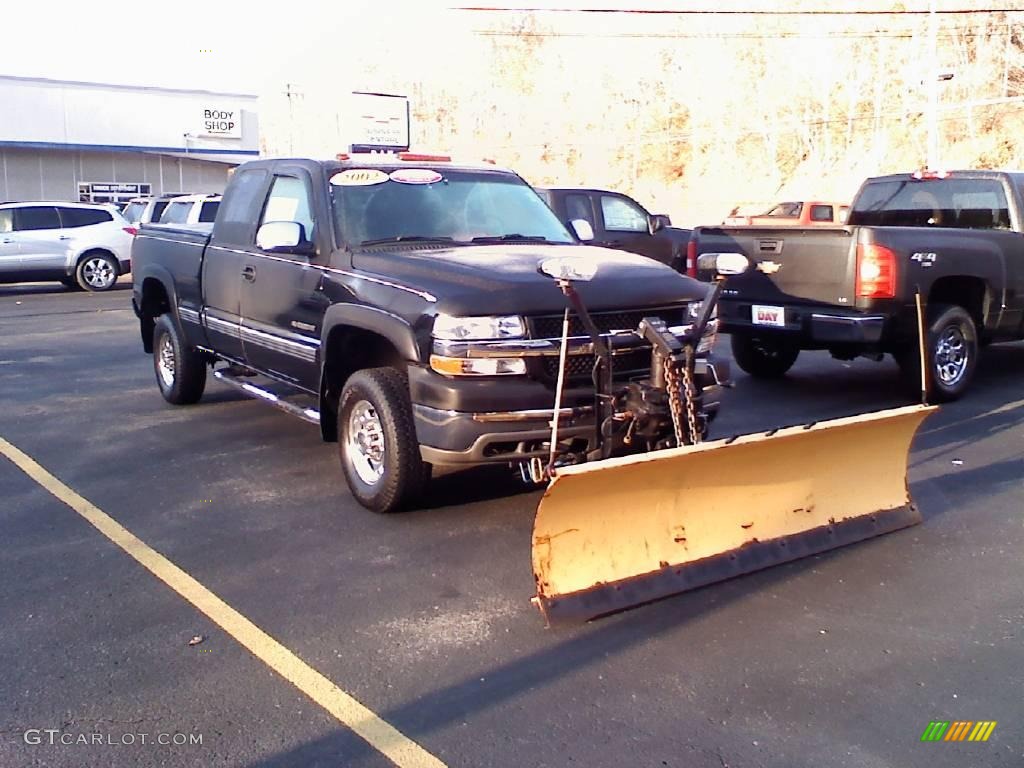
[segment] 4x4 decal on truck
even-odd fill
[[[933,252],[916,252],[911,255],[911,260],[918,262],[922,268],[929,268],[933,266],[937,258],[937,253]]]

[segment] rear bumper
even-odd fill
[[[827,306],[805,306],[781,305],[785,313],[785,324],[781,326],[755,324],[752,319],[753,302],[737,301],[721,301],[719,312],[722,332],[748,334],[752,332],[785,335],[800,340],[802,346],[815,347],[828,347],[834,345],[858,345],[869,346],[881,344],[889,318],[883,314],[848,312]]]
[[[493,382],[489,381],[466,381],[447,379],[417,367],[409,367],[414,421],[423,459],[438,465],[461,465],[516,462],[548,454],[543,444],[550,439],[553,391],[541,383],[527,380]],[[559,417],[559,435],[566,438],[573,437],[592,441],[594,437],[593,394],[589,390],[567,390]],[[698,387],[702,390],[702,408],[712,419],[720,408],[721,389],[729,380],[729,363],[719,360],[700,360],[696,369]],[[504,396],[498,397],[499,392],[490,388],[494,382],[500,386]]]

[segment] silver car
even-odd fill
[[[130,248],[136,229],[112,206],[59,202],[0,203],[0,283],[58,281],[69,287],[77,286],[89,291],[104,291],[113,288],[120,275],[130,272]]]

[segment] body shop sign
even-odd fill
[[[237,107],[220,105],[206,105],[201,108],[201,114],[200,129],[196,135],[207,137],[236,138],[242,138],[241,123],[241,112]]]

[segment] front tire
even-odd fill
[[[162,395],[167,402],[177,405],[193,404],[199,401],[205,388],[206,378],[206,361],[202,353],[187,345],[170,314],[163,314],[156,320],[153,337],[153,357],[156,379]]]
[[[110,290],[115,286],[119,275],[119,265],[117,261],[112,255],[98,252],[88,253],[80,259],[76,272],[76,279],[79,286],[86,291],[95,292],[101,292]]]
[[[356,372],[346,381],[339,400],[337,433],[340,461],[350,490],[359,503],[374,512],[391,513],[414,502],[425,490],[432,466],[422,460],[415,432],[407,379],[394,368],[374,368]]]
[[[935,402],[950,402],[958,399],[967,391],[974,377],[980,348],[978,333],[973,318],[967,310],[960,306],[939,304],[928,309],[929,323],[926,334],[929,372],[928,383],[928,399]],[[920,355],[915,345],[901,351],[897,358],[906,387],[909,391],[920,392]]]
[[[800,350],[798,345],[790,341],[770,336],[757,337],[738,334],[731,334],[732,354],[738,366],[752,377],[769,379],[782,377],[793,365],[799,356]]]

